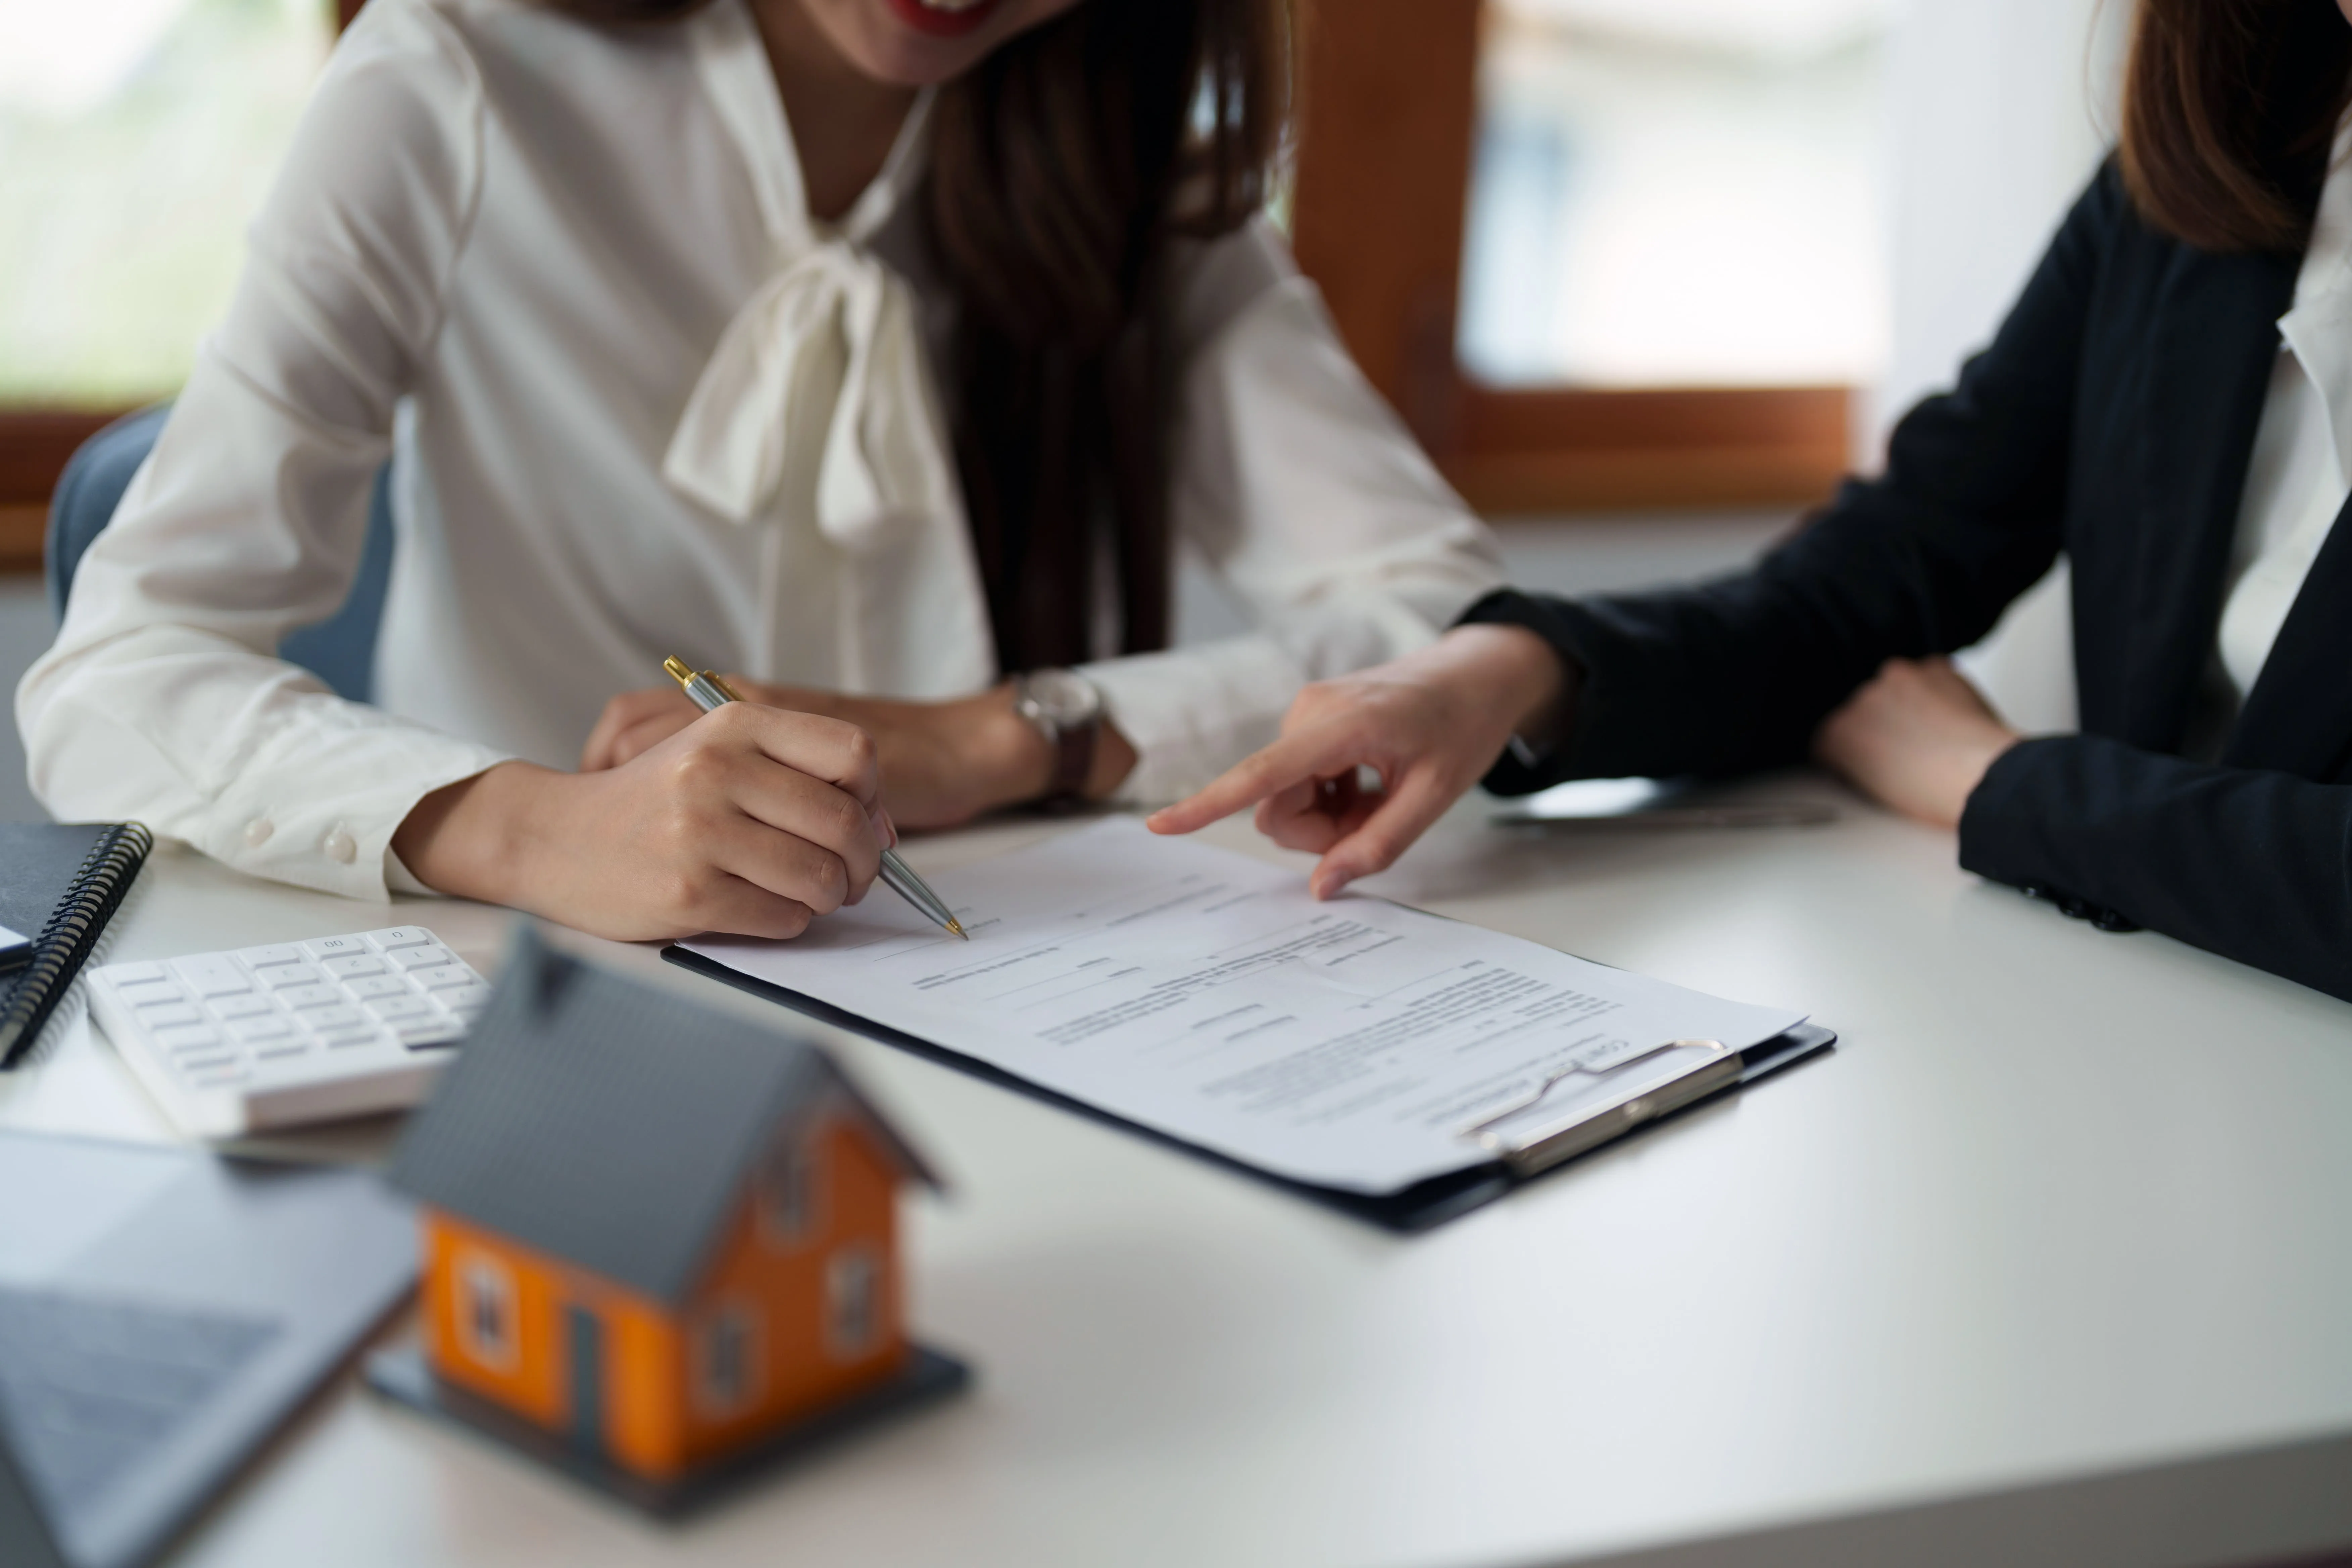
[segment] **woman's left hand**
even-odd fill
[[[1036,799],[1050,788],[1055,760],[1052,749],[1035,729],[1014,712],[1009,682],[969,698],[936,702],[897,701],[761,683],[730,675],[725,679],[748,702],[844,720],[866,731],[879,748],[883,803],[896,826],[910,830],[953,826],[987,812]],[[592,772],[621,765],[692,722],[698,711],[675,685],[625,693],[610,700],[583,749],[580,771]],[[1133,765],[1134,753],[1115,730],[1104,729],[1087,794],[1108,794]]]
[[[1814,756],[1864,793],[1898,812],[1943,827],[1956,827],[1970,795],[1992,763],[2022,737],[2006,724],[1947,658],[1921,660],[1890,659],[1873,679],[1822,721],[1813,739]]]

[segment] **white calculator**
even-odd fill
[[[92,1015],[143,1083],[184,1131],[215,1137],[408,1107],[420,1101],[490,995],[490,987],[428,930],[402,927],[155,962],[115,963],[91,973]]]

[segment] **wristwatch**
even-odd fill
[[[1016,676],[1013,682],[1013,711],[1031,725],[1056,750],[1056,763],[1053,779],[1040,804],[1063,806],[1077,801],[1091,770],[1105,713],[1101,692],[1085,677],[1069,668],[1045,668]]]

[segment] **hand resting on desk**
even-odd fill
[[[1946,658],[1921,660],[1892,659],[1816,729],[1812,746],[1814,757],[1869,796],[1907,816],[1948,829],[1958,826],[1969,797],[1995,760],[2022,737],[1998,716],[1978,690]]]
[[[736,703],[702,716],[621,765],[594,773],[564,773],[520,762],[505,763],[427,795],[407,815],[392,843],[402,862],[427,886],[449,894],[509,905],[612,940],[662,940],[708,931],[779,938],[797,937],[814,918],[864,897],[895,834],[880,805],[877,746],[860,729],[836,720]]]

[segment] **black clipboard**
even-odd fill
[[[661,954],[665,961],[826,1023],[944,1065],[1160,1145],[1254,1178],[1377,1226],[1402,1235],[1424,1232],[1497,1200],[1522,1184],[1546,1177],[1583,1157],[1585,1151],[1534,1174],[1517,1174],[1497,1161],[1425,1180],[1389,1194],[1367,1194],[1304,1183],[1193,1143],[1055,1090],[982,1061],[748,974],[710,958],[671,944]],[[1596,1148],[1675,1120],[1697,1105],[1831,1048],[1838,1038],[1832,1030],[1809,1023],[1739,1053],[1738,1071],[1717,1088],[1659,1115],[1645,1117],[1592,1145]]]

